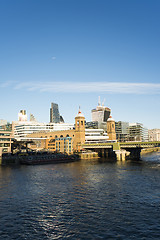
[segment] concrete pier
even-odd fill
[[[85,153],[81,153],[79,154],[80,158],[81,159],[92,159],[97,158],[95,159],[99,158],[99,157],[97,152],[87,152]]]
[[[114,153],[116,154],[116,159],[119,161],[125,161],[130,154],[131,153],[125,150],[118,150]]]

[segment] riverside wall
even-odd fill
[[[160,151],[160,147],[154,147],[152,148],[146,148],[141,150],[141,155],[143,155],[154,152],[159,152]]]

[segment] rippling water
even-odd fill
[[[57,164],[33,166],[16,166],[0,167],[0,239],[15,240],[32,239],[36,240],[43,239],[127,239],[160,239],[160,153],[144,156],[141,161],[128,162],[124,163],[120,162],[112,162],[93,160],[82,160],[79,162],[64,164]]]

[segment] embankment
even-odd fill
[[[142,155],[154,152],[159,152],[160,151],[160,147],[154,147],[152,148],[146,148],[141,150],[141,155]]]

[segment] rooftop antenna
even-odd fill
[[[98,105],[101,106],[100,96],[99,95]]]
[[[81,110],[79,105],[79,113],[81,113]]]
[[[102,106],[104,106],[105,101],[105,97],[102,103]]]

